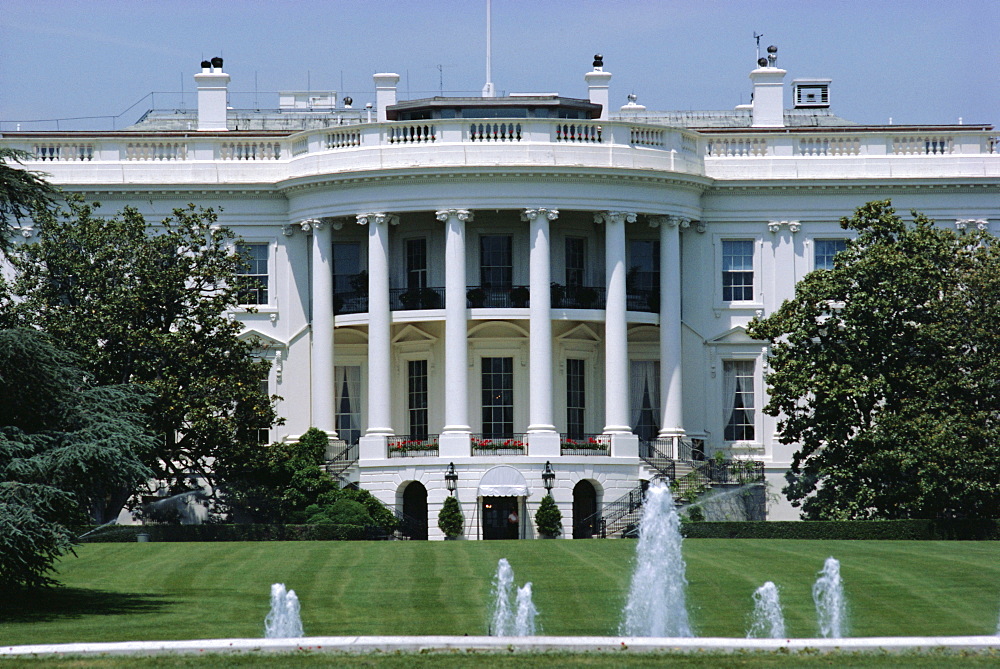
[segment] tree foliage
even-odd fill
[[[217,225],[215,212],[189,206],[151,227],[137,210],[129,207],[111,217],[97,215],[98,203],[88,204],[78,197],[70,197],[65,210],[36,212],[40,230],[38,242],[19,246],[11,255],[17,273],[13,288],[16,299],[9,309],[16,323],[46,331],[59,346],[77,355],[86,371],[101,384],[138,383],[149,389],[154,400],[148,408],[151,426],[160,437],[160,445],[146,460],[158,478],[169,480],[173,493],[187,489],[190,479],[212,480],[211,461],[256,442],[256,428],[271,426],[275,421],[271,400],[259,389],[268,369],[267,363],[254,361],[253,343],[239,339],[241,324],[225,315],[238,304],[238,276],[245,262],[232,251],[233,235]],[[121,489],[97,520],[112,518],[133,491]]]
[[[793,504],[802,506],[804,517],[813,519],[995,517],[1000,513],[1000,247],[988,232],[944,230],[919,213],[907,224],[886,201],[867,203],[840,224],[858,235],[835,259],[834,269],[811,272],[796,288],[795,297],[770,316],[750,323],[749,335],[770,342],[769,402],[764,411],[778,417],[782,443],[797,444],[785,492]]]
[[[0,252],[6,253],[10,249],[11,237],[14,231],[13,222],[32,217],[33,212],[39,209],[48,209],[53,205],[59,195],[57,189],[44,179],[44,174],[13,165],[29,157],[25,152],[0,146]]]
[[[537,530],[540,535],[554,537],[559,536],[562,532],[562,514],[550,493],[543,497],[535,514],[535,522]]]
[[[438,526],[447,538],[456,538],[462,536],[464,529],[464,517],[462,513],[460,505],[456,497],[450,496],[445,499],[438,516]]]
[[[57,557],[71,548],[71,536],[66,526],[85,522],[92,509],[102,507],[110,494],[122,487],[133,488],[151,474],[142,462],[143,456],[154,448],[155,441],[146,430],[142,409],[149,399],[145,390],[133,385],[95,387],[92,377],[75,366],[75,357],[56,348],[44,334],[28,330],[0,330],[0,590],[51,584],[46,574]]]

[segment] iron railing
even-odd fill
[[[389,458],[420,457],[433,457],[438,455],[439,447],[438,440],[440,435],[435,434],[431,435],[399,435],[387,437],[387,452]]]
[[[658,290],[654,289],[644,289],[628,288],[626,298],[627,310],[632,311],[659,313],[660,309],[660,295]]]
[[[631,490],[617,500],[605,505],[604,508],[578,522],[574,529],[574,536],[597,536],[601,538],[606,538],[610,536],[635,536],[639,522],[639,513],[643,507],[645,493],[648,488],[648,482],[642,480],[639,486]]]
[[[720,460],[710,459],[704,462],[696,463],[695,469],[713,483],[720,484],[737,484],[742,485],[765,482],[763,461],[745,460]]]
[[[526,433],[512,433],[498,436],[494,435],[486,436],[482,434],[473,434],[471,440],[472,456],[513,456],[525,454],[527,449]]]
[[[639,457],[657,472],[658,476],[674,480],[676,476],[676,472],[675,461],[668,456],[664,451],[670,451],[672,448],[671,439],[657,439],[653,440],[641,440],[639,446]]]
[[[518,285],[500,287],[490,286],[467,286],[467,307],[472,308],[525,308],[529,307],[530,289],[526,286]]]
[[[359,461],[359,447],[358,443],[347,444],[324,463],[325,470],[333,477],[337,479],[344,485],[348,482],[345,476],[346,472]]]
[[[340,291],[335,293],[333,297],[333,306],[335,314],[342,314],[365,313],[368,311],[368,296],[367,291],[355,290],[349,291]]]
[[[560,445],[561,455],[580,456],[610,456],[611,439],[611,435],[605,434],[584,434],[577,438],[572,438],[564,434],[560,434]]]
[[[578,309],[606,309],[606,289],[602,287],[579,286],[573,285],[564,285],[553,283],[551,287],[551,308]]]
[[[423,287],[421,288],[398,288],[390,289],[390,307],[391,311],[406,310],[427,310],[444,308],[445,300],[445,289],[441,287]]]

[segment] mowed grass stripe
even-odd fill
[[[517,586],[531,580],[542,632],[552,635],[616,635],[631,575],[636,542],[621,540],[507,542],[314,542],[94,544],[79,547],[79,557],[62,560],[59,576],[68,587],[30,600],[7,602],[0,611],[0,629],[5,644],[261,636],[271,583],[283,582],[300,596],[307,635],[482,634],[486,629],[492,579],[498,559],[506,556],[514,569]],[[817,634],[811,588],[825,557],[832,555],[841,560],[852,617],[853,636],[994,634],[1000,609],[1000,542],[907,542],[728,540],[685,540],[689,609],[699,636],[744,636],[753,591],[768,579],[780,586],[789,632],[799,637]]]

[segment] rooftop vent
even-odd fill
[[[795,109],[812,108],[830,108],[829,87],[832,79],[796,79],[792,81],[793,105]]]

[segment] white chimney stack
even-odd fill
[[[230,76],[222,71],[223,59],[218,56],[209,61],[201,61],[202,71],[195,75],[198,94],[198,123],[197,130],[202,131],[227,131],[227,98]]]
[[[777,68],[776,63],[777,47],[772,45],[767,48],[768,56],[758,60],[759,67],[751,72],[749,76],[753,83],[752,116],[752,127],[784,127],[783,79],[787,71]]]
[[[386,110],[388,106],[395,105],[397,101],[396,93],[400,75],[393,73],[377,73],[373,75],[376,88],[376,99],[377,121],[383,122],[388,120]]]
[[[589,94],[589,102],[601,105],[601,114],[599,119],[604,121],[608,120],[609,99],[609,83],[612,77],[611,73],[603,71],[603,56],[600,54],[595,54],[593,65],[593,70],[585,74],[585,81],[587,82]]]

